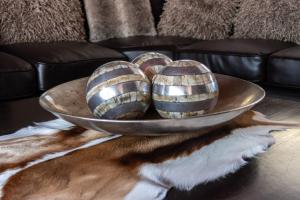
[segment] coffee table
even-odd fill
[[[186,192],[182,192],[172,188],[166,199],[171,200],[184,199],[188,200],[205,199],[214,200],[214,199],[237,200],[272,200],[276,199],[289,200],[299,199],[300,195],[300,129],[281,133],[274,133],[277,143],[267,153],[250,160],[248,165],[242,168],[237,172],[217,181],[196,187],[192,191]],[[28,99],[0,103],[0,134],[8,133],[25,126],[31,125],[33,121],[44,121],[54,119],[54,116],[43,110],[38,103],[38,98],[30,98]],[[267,98],[254,109],[263,113],[276,120],[287,120],[300,121],[300,98],[299,91],[287,91],[279,89],[267,90]]]

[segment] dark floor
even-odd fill
[[[252,109],[256,110],[268,116],[268,118],[276,120],[281,120],[296,121],[300,122],[300,90],[296,90],[279,88],[272,88],[268,87],[270,88],[265,88],[267,94],[265,99],[259,104]]]

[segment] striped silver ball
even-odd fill
[[[218,94],[218,85],[214,76],[214,75],[206,66],[199,62],[190,60],[178,60],[170,63],[158,74],[154,77],[153,82],[152,98],[156,109],[163,118],[185,118],[199,116],[210,110],[216,105]]]
[[[143,72],[134,64],[124,61],[114,61],[105,64],[96,69],[89,79],[86,88],[86,98],[89,108],[96,117],[110,119],[128,119],[140,117],[145,113],[149,106],[151,101],[151,86],[150,82]]]
[[[150,80],[152,80],[153,76],[157,74],[168,64],[173,61],[170,58],[162,54],[154,52],[149,52],[140,55],[133,60],[132,62],[137,65],[138,65],[140,69],[144,72],[149,79]]]

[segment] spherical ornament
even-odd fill
[[[132,62],[138,66],[146,75],[149,79],[150,80],[152,80],[153,76],[160,72],[168,63],[172,62],[172,60],[168,57],[162,54],[153,52],[150,52],[142,54],[141,55],[135,58]]]
[[[185,118],[199,116],[213,108],[216,104],[218,95],[218,86],[214,75],[206,66],[199,62],[190,60],[178,60],[170,63],[158,74],[154,77],[152,95],[156,109],[163,118]]]
[[[96,69],[89,79],[86,88],[86,98],[89,108],[96,117],[110,119],[128,119],[140,117],[144,114],[150,105],[151,97],[151,83],[143,72],[133,64],[125,61],[114,61],[105,64]]]

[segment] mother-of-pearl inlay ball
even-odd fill
[[[218,94],[218,85],[214,75],[206,66],[199,62],[190,60],[178,60],[170,63],[158,74],[153,78],[153,85],[152,96],[154,103],[156,109],[163,118],[185,118],[199,116],[210,110],[216,105]]]
[[[86,88],[86,98],[89,108],[96,117],[110,119],[128,119],[140,117],[145,113],[149,106],[151,101],[151,83],[143,72],[134,64],[124,61],[114,61],[105,64],[96,69],[89,79]]]
[[[172,61],[170,58],[165,55],[159,53],[153,52],[149,52],[140,55],[133,60],[132,62],[138,66],[146,75],[149,79],[150,80],[152,80],[153,76],[160,72],[164,67]]]

